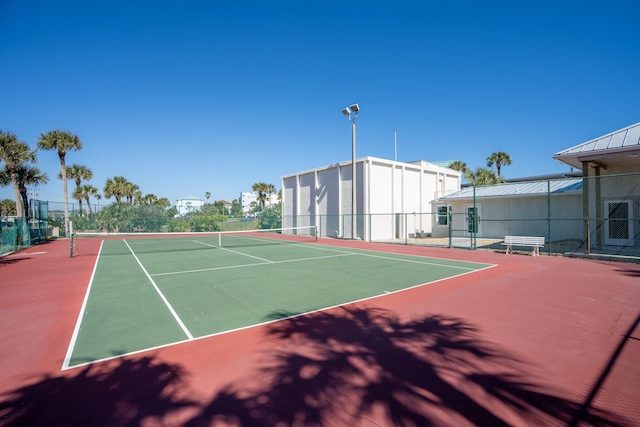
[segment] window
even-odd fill
[[[438,206],[437,208],[437,212],[438,220],[437,225],[448,225],[448,213],[452,211],[450,206]]]

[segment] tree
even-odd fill
[[[29,216],[29,200],[27,190],[27,185],[33,185],[46,184],[49,180],[47,174],[40,171],[40,169],[34,166],[27,164],[23,164],[16,169],[20,194],[24,206],[25,216]]]
[[[230,210],[230,214],[235,217],[238,217],[242,216],[243,206],[238,202],[239,201],[234,199],[232,202],[232,205]]]
[[[258,192],[257,200],[261,207],[264,208],[267,200],[271,201],[271,195],[276,193],[276,187],[272,184],[268,184],[261,182],[255,183],[252,187],[253,191]]]
[[[105,198],[109,198],[113,197],[116,199],[116,203],[121,203],[121,200],[125,193],[126,189],[126,183],[128,182],[125,177],[119,176],[115,176],[112,180],[112,178],[107,179],[103,192]]]
[[[137,204],[144,205],[153,205],[157,203],[158,198],[156,195],[152,194],[148,194],[143,196],[141,194],[136,200]]]
[[[210,197],[211,197],[211,193],[210,192],[206,192],[205,195],[206,200],[207,198],[207,204]]]
[[[94,214],[93,213],[90,202],[90,197],[93,197],[99,199],[101,198],[97,188],[91,185],[80,185],[76,187],[76,188],[73,194],[74,198],[79,201],[80,205],[80,213],[82,212],[81,205],[81,201],[84,200],[86,201],[90,215]]]
[[[469,170],[465,175],[465,177],[470,184],[476,186],[483,186],[501,183],[502,181],[492,170],[480,167],[479,167],[474,171]]]
[[[74,193],[78,192],[78,189],[81,185],[82,180],[89,180],[93,178],[93,174],[91,170],[87,167],[83,165],[74,164],[65,168],[67,173],[66,172],[67,179],[73,179],[76,185],[76,189]],[[83,194],[80,198],[73,196],[75,199],[79,201],[79,206],[80,214],[82,214],[82,202],[85,198]],[[59,173],[58,178],[62,179],[61,173]],[[89,201],[87,197],[87,204],[89,204]]]
[[[4,200],[0,200],[0,216],[16,216],[17,212],[16,211],[16,206],[15,201],[8,199],[2,199]]]
[[[123,193],[127,200],[128,205],[129,204],[133,204],[134,197],[139,193],[139,186],[130,182],[126,182],[125,186],[124,187],[124,193]],[[141,197],[141,192],[140,195]]]
[[[449,164],[448,168],[464,173],[462,174],[466,174],[469,170],[469,169],[466,163],[462,161],[458,160],[456,160]]]
[[[37,144],[39,148],[46,150],[57,150],[58,155],[60,160],[61,174],[63,185],[64,211],[65,223],[65,231],[69,230],[69,209],[68,205],[67,174],[65,159],[67,152],[71,150],[82,150],[82,143],[79,137],[67,131],[54,130],[41,134]]]
[[[267,192],[268,194],[267,199],[271,205],[271,203],[273,194],[276,194],[276,187],[272,184],[268,184],[267,188]]]
[[[16,207],[16,215],[20,217],[24,217],[24,207],[21,200],[19,184],[17,173],[17,168],[26,163],[31,161],[35,162],[36,158],[35,151],[30,149],[28,145],[22,141],[18,139],[17,135],[13,133],[0,130],[0,162],[4,162],[13,188]]]
[[[252,187],[252,190],[258,193],[257,200],[257,201],[263,209],[264,208],[268,190],[269,192],[269,185],[265,183],[261,182],[257,182],[259,183],[254,183]]]
[[[259,220],[260,228],[263,229],[277,229],[282,227],[282,218],[281,220],[282,205],[279,203],[271,206],[263,211],[260,216]]]
[[[171,205],[170,200],[164,197],[159,199],[153,203],[155,206],[159,206],[167,208],[171,207]]]
[[[487,167],[491,167],[495,164],[497,171],[497,177],[500,178],[501,176],[501,167],[504,165],[510,165],[512,162],[509,154],[499,151],[501,152],[495,152],[490,155],[492,156],[487,157]]]

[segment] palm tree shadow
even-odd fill
[[[193,427],[219,422],[256,426],[293,425],[354,425],[357,420],[371,419],[373,413],[390,425],[417,425],[421,426],[462,424],[482,426],[507,426],[515,422],[528,425],[564,424],[576,418],[581,405],[529,380],[523,363],[483,339],[475,328],[461,319],[438,315],[407,321],[395,317],[393,313],[381,309],[343,308],[338,310],[291,318],[271,325],[269,335],[281,340],[283,348],[265,354],[264,363],[248,374],[248,380],[238,380],[218,392],[187,425]],[[580,416],[583,425],[606,426],[625,425],[624,420],[612,414],[592,408]]]
[[[44,376],[29,384],[0,396],[0,424],[7,427],[20,425],[79,426],[141,426],[144,420],[154,419],[159,420],[169,414],[194,405],[192,402],[180,396],[178,392],[184,381],[184,371],[178,366],[154,361],[150,356],[136,359],[122,359],[106,364],[87,366],[75,375]]]

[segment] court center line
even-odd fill
[[[333,305],[281,318],[243,326],[199,336],[193,339],[194,341],[201,340],[217,336],[225,335],[240,331],[254,328],[287,320],[327,311],[333,309],[380,298],[393,294],[399,293],[445,281],[454,278],[463,276],[494,267],[497,265],[489,265],[473,271],[459,273],[459,274],[423,283],[392,291],[383,291],[383,293]],[[95,363],[109,361],[150,351],[170,347],[188,342],[187,340],[181,340],[134,351],[131,352],[82,363],[73,366],[73,368],[88,366]],[[357,253],[344,254],[347,255],[357,255]],[[253,264],[257,266],[263,264]],[[265,262],[264,265],[269,265]]]
[[[275,262],[267,259],[254,256],[222,247],[218,247],[214,245],[209,244],[205,242],[194,240],[195,243],[198,243],[207,246],[225,250],[234,253],[248,257],[256,259],[269,263]]]
[[[122,240],[129,249],[131,253],[151,283],[154,288],[173,316],[176,321],[187,336],[191,340],[194,338],[181,319],[157,285],[145,268],[126,240]]]
[[[204,269],[188,270],[172,272],[150,274],[153,277],[170,275],[185,274],[202,272],[238,268],[251,267],[264,265],[288,263],[314,260],[332,258],[355,255],[358,255],[355,253],[344,253],[340,254],[315,257],[305,258],[288,260],[263,262],[259,263],[245,264],[217,267],[208,268]]]

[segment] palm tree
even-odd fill
[[[103,190],[104,196],[106,198],[114,197],[116,199],[116,203],[121,203],[121,200],[125,193],[126,189],[126,184],[128,181],[123,176],[117,176],[112,179],[110,178],[106,180],[105,186]]]
[[[134,199],[137,195],[141,196],[142,194],[139,190],[139,186],[128,181],[125,185],[125,190],[123,194],[126,198],[128,204],[133,204]]]
[[[261,182],[257,183],[253,183],[252,190],[258,193],[257,200],[263,209],[264,208],[268,195],[271,191],[275,191],[275,187],[271,184],[268,184]]]
[[[267,187],[267,194],[268,192],[267,200],[268,200],[270,205],[271,205],[272,197],[270,197],[274,194],[276,194],[276,189],[274,185],[272,184],[268,184]]]
[[[136,200],[135,204],[140,205],[156,205],[159,200],[160,200],[156,195],[151,193],[149,194],[144,195],[139,191],[137,192],[136,193]]]
[[[81,204],[82,200],[86,201],[88,208],[90,216],[93,214],[90,202],[90,197],[93,197],[97,199],[101,199],[101,195],[98,192],[97,188],[91,185],[78,185],[72,195],[75,199],[79,201],[80,208],[80,212],[82,212],[81,208]]]
[[[11,211],[14,216],[15,214],[15,201],[7,199],[0,199],[0,217],[2,217],[4,211],[4,215],[10,215],[12,214],[6,213]],[[8,170],[6,168],[0,169],[0,187],[7,186],[11,184],[11,179]],[[0,232],[2,227],[0,222]],[[8,206],[11,205],[11,208]]]
[[[501,167],[504,165],[510,165],[512,162],[509,154],[499,151],[500,152],[495,152],[490,155],[492,156],[487,157],[487,167],[492,167],[495,162],[496,166],[498,179],[501,177]]]
[[[81,184],[82,180],[89,180],[93,178],[93,174],[91,170],[87,167],[83,165],[74,164],[66,167],[66,173],[67,179],[73,179],[76,185],[76,192]],[[84,196],[78,198],[74,196],[79,202],[79,207],[80,213],[82,216],[82,200],[85,200]],[[61,173],[59,173],[57,178],[62,179]]]
[[[74,164],[67,167],[66,170],[67,179],[73,179],[76,185],[77,186],[81,186],[80,185],[83,180],[87,181],[93,179],[93,173],[88,167],[83,165]],[[61,178],[61,174],[58,174],[58,177]]]
[[[171,206],[171,202],[166,198],[162,197],[164,198],[160,198],[153,203],[154,205],[159,206],[165,207],[167,208]]]
[[[462,161],[458,160],[451,162],[448,167],[451,169],[461,172],[465,175],[469,170],[469,169],[466,163]]]
[[[41,172],[39,168],[27,164],[23,164],[16,168],[20,193],[24,207],[25,216],[29,216],[29,201],[27,191],[27,185],[34,185],[45,184],[49,182],[49,179],[46,173]]]
[[[257,202],[258,202],[260,206],[264,207],[266,198],[266,194],[265,194],[268,188],[267,184],[265,183],[260,182],[258,183],[254,183],[252,187],[252,190],[258,193],[257,198]]]
[[[69,216],[68,197],[66,169],[66,165],[65,161],[66,153],[70,150],[82,150],[82,143],[79,137],[67,131],[54,130],[41,134],[37,144],[39,148],[46,150],[57,150],[58,155],[60,160],[61,174],[63,185],[64,211],[65,221],[65,230],[69,231]]]
[[[205,197],[207,200],[207,204],[210,197],[211,197],[211,193],[209,192],[205,192]]]
[[[4,162],[13,188],[16,205],[16,214],[19,218],[24,216],[24,208],[21,200],[17,168],[22,165],[31,161],[36,161],[36,156],[35,151],[30,149],[28,145],[22,141],[18,139],[17,135],[13,133],[0,130],[0,162]]]
[[[470,184],[476,186],[483,186],[497,184],[503,181],[498,177],[492,170],[480,167],[479,167],[474,171],[469,170],[465,175],[465,177]]]

